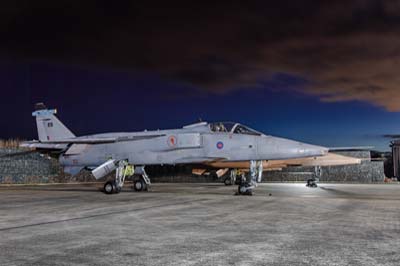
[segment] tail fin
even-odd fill
[[[43,141],[62,140],[63,139],[76,137],[55,115],[58,111],[55,109],[47,109],[43,103],[39,103],[34,106],[36,111],[31,114],[36,117],[36,121],[38,133],[39,141]]]

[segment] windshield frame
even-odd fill
[[[232,128],[231,133],[233,134],[250,135],[259,136],[264,135],[264,134],[249,127],[239,123],[238,123]],[[240,127],[246,130],[248,132],[244,132],[238,133],[240,132],[234,132]]]
[[[212,122],[214,123],[209,123],[209,128],[211,132],[216,133],[227,133],[231,134],[250,135],[259,136],[264,135],[264,134],[249,127],[239,123],[233,122]],[[235,132],[238,127],[244,128],[245,132]]]

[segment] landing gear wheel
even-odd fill
[[[138,192],[145,190],[146,190],[146,185],[143,179],[137,179],[139,180],[135,180],[133,185],[133,189]]]
[[[317,187],[316,181],[313,179],[308,179],[307,182],[306,186],[308,187],[315,188]]]
[[[109,181],[105,183],[103,189],[104,189],[104,193],[107,194],[112,194],[114,192],[115,188],[114,182],[113,181]]]
[[[230,177],[228,177],[224,179],[224,184],[227,186],[233,185]]]
[[[241,195],[247,195],[251,196],[253,195],[252,190],[253,189],[247,188],[250,186],[246,184],[247,185],[239,185],[238,188],[238,193],[236,194]]]

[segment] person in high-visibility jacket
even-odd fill
[[[134,175],[134,166],[132,165],[128,165],[125,167],[124,174],[126,176],[130,176]]]

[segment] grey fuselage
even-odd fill
[[[125,133],[108,133],[79,137],[75,139],[83,138],[87,139],[94,138],[98,139],[105,138],[117,138],[118,141],[111,143],[87,144],[73,144],[65,153],[60,156],[60,163],[66,167],[86,167],[93,168],[98,166],[110,159],[121,160],[128,160],[129,164],[139,165],[185,164],[202,163],[217,161],[233,161],[270,160],[300,158],[306,157],[321,156],[327,153],[328,149],[324,147],[308,144],[287,139],[265,135],[257,132],[235,133],[234,128],[242,125],[236,124],[230,131],[223,132],[212,130],[211,124],[203,122],[184,127],[180,129],[148,131]]]

